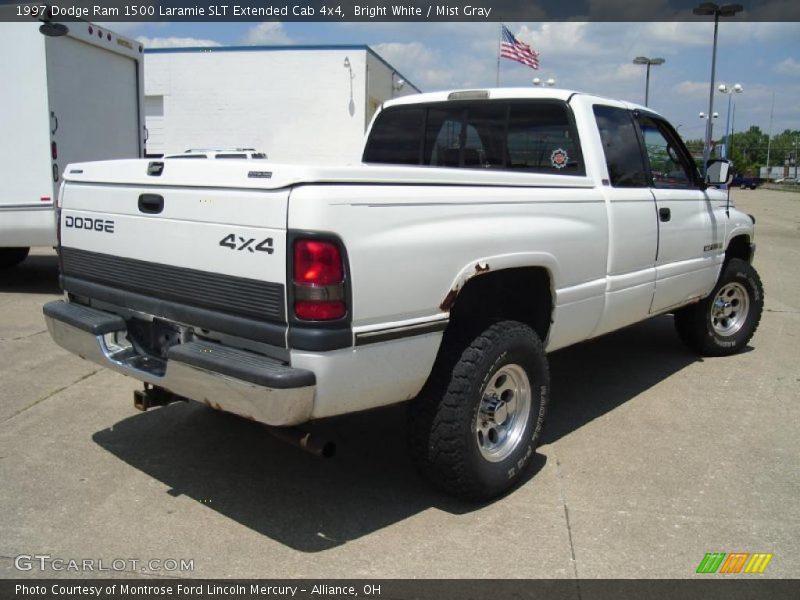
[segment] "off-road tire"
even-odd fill
[[[10,268],[22,262],[28,255],[30,248],[28,247],[5,247],[0,249],[0,269]]]
[[[698,303],[681,309],[674,314],[674,321],[677,332],[682,341],[700,354],[706,356],[725,356],[737,353],[747,346],[759,324],[763,310],[764,298],[763,285],[756,270],[746,261],[739,259],[731,259],[724,267],[715,288],[708,297]],[[719,331],[719,325],[715,329],[714,320],[715,302],[720,295],[725,296],[724,290],[736,290],[746,295],[747,311],[740,326],[736,330],[726,334]]]
[[[502,321],[493,324],[477,335],[457,334],[447,335],[428,383],[409,407],[409,441],[412,458],[421,474],[435,486],[452,495],[469,500],[486,500],[502,494],[519,482],[530,462],[539,441],[549,397],[549,369],[542,343],[534,331],[526,325],[515,321]],[[486,459],[478,438],[481,414],[480,408],[485,406],[488,385],[499,383],[503,373],[510,369],[519,374],[524,373],[527,378],[529,394],[528,410],[518,412],[518,442],[509,445],[509,455]]]

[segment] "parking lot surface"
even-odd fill
[[[766,303],[761,325],[747,351],[735,357],[700,359],[679,343],[669,315],[551,354],[552,402],[542,445],[525,484],[505,497],[481,507],[454,501],[430,489],[415,473],[406,453],[403,406],[314,424],[312,429],[337,440],[338,454],[331,460],[316,459],[267,435],[258,425],[191,402],[140,413],[131,404],[137,382],[102,369],[62,350],[51,341],[42,319],[41,305],[59,296],[56,254],[38,250],[18,268],[0,274],[0,577],[87,576],[93,573],[19,571],[14,557],[41,553],[62,559],[130,560],[121,575],[132,577],[261,577],[502,578],[507,577],[690,578],[707,552],[765,552],[774,554],[763,576],[800,578],[800,194],[772,191],[733,190],[737,205],[757,218],[755,265],[764,281]],[[192,569],[165,571],[156,561],[193,560]]]

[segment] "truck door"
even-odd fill
[[[702,185],[694,163],[685,147],[673,129],[664,121],[654,116],[640,113],[637,117],[648,163],[651,189],[656,201],[658,220],[658,249],[656,261],[656,288],[650,313],[657,313],[691,299],[704,296],[712,289],[717,276],[722,233],[717,222],[712,204]]]
[[[69,163],[110,159],[136,158],[140,156],[140,140],[138,66],[135,59],[68,36],[46,38],[46,52],[48,87],[48,98],[52,122],[52,139],[56,145],[53,161],[54,189],[58,189],[61,174]]]
[[[605,333],[646,318],[649,314],[655,287],[655,265],[658,235],[655,204],[650,188],[636,124],[629,109],[598,104],[593,107],[608,172],[608,179],[603,181],[602,191],[606,197],[609,223],[609,246],[604,314],[594,335]]]

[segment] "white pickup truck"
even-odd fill
[[[548,353],[659,314],[674,313],[678,335],[703,355],[728,355],[748,345],[764,307],[762,284],[752,266],[754,219],[734,209],[714,184],[726,183],[728,162],[712,160],[704,182],[675,130],[657,114],[644,107],[570,91],[495,89],[423,94],[386,102],[372,123],[360,166],[313,168],[258,161],[123,160],[69,165],[61,193],[60,234],[61,283],[67,298],[44,306],[51,337],[67,350],[146,383],[135,399],[140,409],[177,399],[192,399],[287,431],[307,421],[409,401],[411,453],[424,476],[448,492],[467,498],[489,498],[515,485],[536,449],[549,397]]]

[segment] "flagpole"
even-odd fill
[[[500,83],[500,61],[501,59],[500,50],[502,42],[502,22],[498,23],[499,27],[497,54],[496,84],[496,87],[499,87]]]

